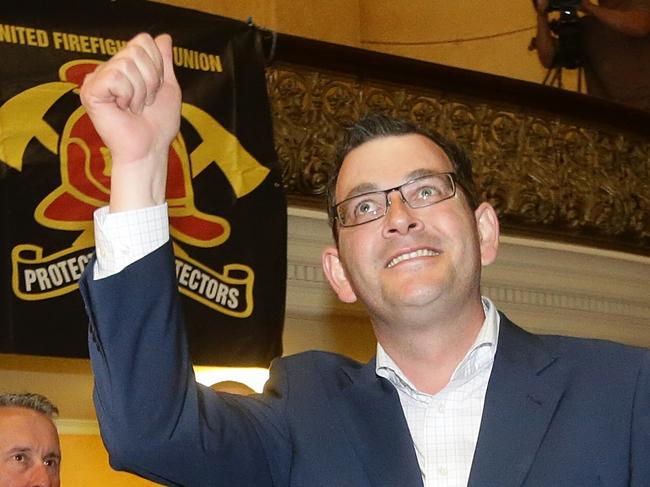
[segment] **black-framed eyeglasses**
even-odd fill
[[[350,227],[360,225],[379,219],[386,215],[390,204],[389,194],[395,191],[399,192],[403,201],[411,208],[415,209],[430,206],[453,197],[456,193],[455,173],[448,172],[421,176],[389,189],[369,192],[353,196],[342,201],[333,207],[335,216],[341,227]]]

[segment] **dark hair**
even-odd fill
[[[447,156],[452,164],[458,185],[462,190],[470,207],[475,210],[478,205],[478,201],[472,173],[471,161],[465,151],[456,144],[439,133],[420,129],[408,121],[393,118],[382,115],[368,115],[346,128],[343,141],[337,152],[336,159],[326,189],[328,217],[335,241],[338,241],[338,231],[335,218],[334,206],[336,203],[335,194],[338,177],[343,161],[350,152],[365,143],[379,138],[412,134],[418,134],[427,138],[440,147]]]
[[[20,394],[16,393],[0,393],[0,407],[19,407],[32,410],[40,413],[50,418],[54,418],[58,416],[58,408],[48,399],[43,395],[32,393],[24,393]]]

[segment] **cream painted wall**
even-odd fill
[[[530,1],[494,0],[488,2],[481,0],[434,1],[430,0],[307,0],[299,2],[291,0],[242,0],[235,2],[224,0],[156,0],[162,3],[189,8],[242,20],[252,17],[257,24],[279,32],[383,52],[446,65],[538,83],[543,81],[546,71],[539,62],[535,51],[528,50],[531,39],[535,34],[535,15]],[[564,88],[576,90],[577,85],[575,71],[564,70]]]
[[[254,22],[259,26],[285,33],[347,45],[357,45],[359,36],[359,3],[355,0],[304,0],[299,2],[292,0],[243,0],[234,2],[226,0],[156,0],[161,3],[193,9],[245,21],[251,16]]]
[[[493,300],[498,308],[521,326],[535,333],[571,335],[604,339],[650,348],[650,300],[647,295],[650,284],[650,257],[557,242],[514,237],[502,234],[498,256],[495,263],[483,269],[482,292]],[[339,302],[329,288],[321,268],[320,255],[322,248],[330,243],[331,237],[324,212],[289,207],[287,303],[287,325],[284,335],[285,353],[292,353],[313,347],[345,353],[361,361],[373,354],[374,341],[367,318],[359,305],[349,305]],[[310,344],[302,337],[306,331],[315,339]],[[315,323],[319,323],[320,330],[316,333],[313,329]]]
[[[527,51],[531,39],[535,34],[535,16],[530,2],[506,0],[458,0],[452,1],[410,0],[406,2],[395,2],[388,0],[361,0],[360,46],[399,55],[477,71],[537,82],[543,79],[545,71],[539,63],[535,52]]]

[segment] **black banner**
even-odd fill
[[[263,36],[257,28],[231,19],[144,1],[11,1],[3,3],[0,19],[0,352],[73,357],[87,357],[87,320],[76,284],[93,251],[92,212],[108,202],[110,183],[110,156],[79,102],[78,90],[85,76],[139,32],[169,33],[173,36],[175,71],[183,92],[181,131],[170,151],[167,197],[170,210],[170,226],[176,257],[176,273],[183,299],[193,360],[198,364],[267,366],[272,358],[280,354],[286,279],[286,207],[273,140],[269,105],[265,86]]]

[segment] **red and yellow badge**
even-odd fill
[[[78,60],[64,64],[59,71],[59,81],[42,84],[21,92],[0,106],[0,120],[11,120],[11,124],[4,123],[0,144],[0,160],[21,172],[28,143],[35,138],[52,153],[58,155],[62,183],[35,207],[34,218],[39,224],[49,228],[82,232],[70,247],[50,255],[43,255],[43,247],[33,243],[18,244],[12,250],[12,285],[15,295],[24,300],[41,300],[63,295],[76,289],[78,280],[92,253],[94,244],[92,227],[93,211],[108,204],[110,191],[111,156],[83,108],[79,106],[70,114],[60,135],[44,119],[45,114],[61,97],[71,92],[77,93],[86,75],[94,70],[99,62],[91,60]],[[203,140],[189,155],[181,133],[173,142],[169,153],[167,191],[171,234],[174,240],[198,247],[215,247],[226,241],[230,234],[230,224],[226,219],[199,211],[195,206],[192,180],[213,163],[220,168],[238,198],[248,194],[261,184],[269,173],[269,169],[257,162],[241,145],[236,138],[226,130],[209,114],[195,106],[183,103],[181,114]],[[252,291],[254,271],[243,264],[230,264],[220,273],[191,258],[181,247],[175,244],[177,275],[181,292],[203,304],[230,316],[247,317],[253,310]]]

